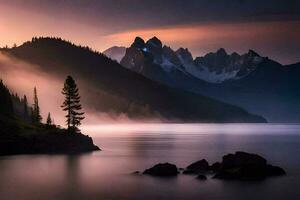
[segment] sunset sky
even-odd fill
[[[76,43],[89,46],[97,50],[102,51],[114,45],[123,46],[129,46],[137,35],[146,39],[155,36],[159,38],[166,44],[175,49],[182,46],[190,49],[194,57],[202,55],[210,51],[214,51],[222,47],[226,48],[230,52],[236,51],[240,53],[253,49],[262,55],[267,56],[282,63],[287,64],[300,61],[300,0],[233,0],[229,1],[197,0],[94,0],[0,0],[0,46],[11,46],[15,43],[19,45],[35,36],[58,36]]]

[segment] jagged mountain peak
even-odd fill
[[[233,53],[229,55],[229,56],[232,61],[233,62],[234,62],[238,61],[241,57],[241,55],[235,52],[233,52]]]
[[[183,48],[181,47],[175,51],[177,52],[175,53],[180,54],[186,54],[192,56],[192,54],[189,50],[188,48]]]
[[[229,56],[234,57],[240,57],[240,54],[236,53],[238,52],[234,52]]]
[[[252,57],[261,57],[258,53],[251,49],[250,48],[247,54]]]
[[[185,48],[181,47],[177,49],[176,52],[189,52],[189,53],[191,52],[187,49],[189,48]]]
[[[163,56],[167,58],[174,57],[176,57],[177,59],[177,54],[176,53],[171,47],[164,45],[163,48]]]
[[[225,56],[228,55],[225,49],[223,48],[221,48],[217,50],[216,54],[219,55]]]
[[[131,46],[131,47],[140,48],[138,49],[143,49],[145,46],[145,41],[140,37],[136,37],[134,41]]]
[[[162,42],[155,36],[153,37],[146,42],[146,45],[153,46],[157,48],[162,48]]]
[[[181,61],[183,65],[185,64],[189,64],[193,63],[193,57],[191,53],[187,48],[181,48],[183,47],[179,48],[176,52],[177,55]]]
[[[178,73],[178,70],[186,75],[192,76],[198,79],[213,83],[220,83],[227,80],[243,78],[256,69],[256,67],[264,60],[254,51],[249,49],[248,53],[241,55],[235,52],[230,54],[223,48],[221,48],[213,52],[207,54],[202,57],[196,57],[194,60],[190,51],[186,48],[181,47],[175,51],[171,48],[162,44],[162,42],[156,37],[154,37],[145,42],[141,37],[137,37],[134,42],[128,50],[124,58],[126,58],[122,64],[126,67],[139,72],[144,69],[145,65],[149,65],[149,63],[155,64],[159,68],[168,73]],[[147,69],[151,71],[151,68]]]

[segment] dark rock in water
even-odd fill
[[[244,152],[237,152],[234,154],[228,154],[224,156],[223,155],[222,166],[224,168],[230,168],[239,166],[244,165],[250,165],[261,166],[265,166],[267,162],[264,158],[258,155]]]
[[[197,174],[201,172],[207,171],[209,170],[209,166],[208,162],[204,159],[201,160],[196,162],[191,164],[192,165],[189,165],[183,173],[186,174]]]
[[[168,163],[160,163],[150,168],[145,170],[143,173],[144,174],[155,176],[177,176],[178,172],[176,165]]]
[[[243,152],[237,152],[234,154],[230,154],[223,156],[223,160],[220,168],[217,172],[214,178],[225,179],[249,180],[261,180],[269,176],[273,176],[284,175],[285,171],[281,168],[267,164],[267,160],[260,156],[255,154],[251,154]]]
[[[204,175],[201,174],[197,176],[196,179],[201,180],[207,180],[207,177]]]
[[[267,172],[268,176],[275,176],[286,175],[286,172],[281,168],[277,166],[267,165]]]
[[[211,170],[214,172],[216,172],[220,170],[222,165],[221,164],[220,162],[215,162],[217,163],[213,163],[210,167],[210,171]]]
[[[192,175],[197,174],[199,173],[193,170],[185,169],[182,173],[187,175],[191,174]]]
[[[130,174],[136,175],[139,175],[140,173],[140,171],[135,171]]]

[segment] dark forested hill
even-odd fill
[[[116,62],[99,53],[95,52],[88,48],[84,47],[76,46],[60,39],[50,38],[34,38],[33,40],[15,48],[1,50],[6,54],[10,56],[16,57],[27,62],[36,64],[40,66],[42,70],[57,77],[64,77],[70,74],[78,78],[84,86],[81,90],[84,101],[86,107],[91,107],[100,112],[111,112],[116,114],[125,113],[132,118],[148,118],[159,117],[164,119],[173,120],[210,122],[265,122],[264,118],[250,114],[241,108],[220,102],[200,95],[171,88],[150,80],[139,74],[126,69]]]

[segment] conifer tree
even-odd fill
[[[0,115],[3,114],[9,116],[13,115],[13,105],[11,97],[11,95],[8,89],[4,84],[2,80],[0,80]]]
[[[52,121],[50,112],[49,111],[47,118],[46,123],[48,126],[52,125]]]
[[[37,94],[37,90],[35,86],[34,88],[34,96],[33,103],[34,101],[33,106],[33,113],[32,111],[33,117],[33,123],[39,124],[40,122],[41,124],[42,118],[40,114],[40,110],[38,98]]]
[[[34,124],[35,122],[35,113],[33,107],[30,107],[30,110],[31,122],[32,123]]]
[[[64,86],[62,90],[62,93],[65,97],[65,99],[61,107],[62,107],[63,111],[66,111],[67,113],[65,117],[66,117],[66,123],[69,131],[70,130],[71,130],[75,132],[79,131],[78,126],[80,126],[81,122],[84,118],[84,112],[81,111],[82,107],[80,101],[79,90],[74,80],[71,76],[68,76],[65,81]]]
[[[24,110],[23,111],[24,115],[24,119],[26,120],[30,119],[29,118],[28,103],[26,95],[24,95],[23,102]]]

